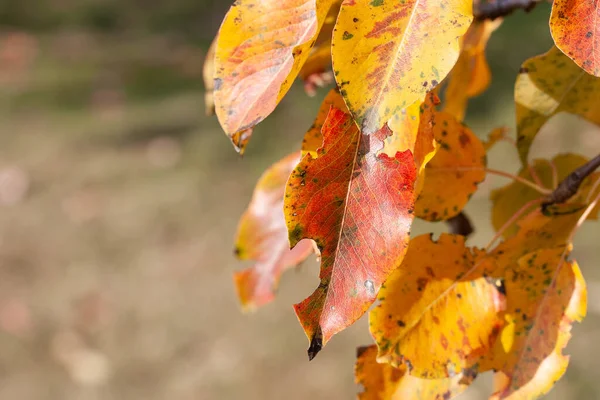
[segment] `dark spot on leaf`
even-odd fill
[[[399,320],[398,319],[397,324],[400,327],[405,327],[406,325],[403,321]]]

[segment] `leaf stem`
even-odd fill
[[[547,195],[551,195],[552,191],[541,186],[522,177],[517,175],[515,175],[498,170],[494,169],[487,168],[483,169],[488,173],[512,179],[526,185],[542,194]]]

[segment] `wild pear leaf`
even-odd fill
[[[238,296],[243,308],[248,311],[253,310],[273,300],[281,275],[285,270],[297,265],[308,257],[313,251],[313,244],[307,240],[301,242],[294,249],[290,250],[283,210],[283,199],[286,183],[290,174],[300,159],[300,152],[289,155],[273,165],[262,175],[257,184],[250,205],[241,218],[238,228],[235,251],[238,258],[245,260],[253,260],[257,263],[252,267],[234,274],[234,280],[236,285]]]
[[[404,400],[409,399],[430,400],[445,400],[453,398],[464,391],[470,383],[468,377],[458,374],[452,378],[432,379],[423,379],[408,375],[406,367],[395,368],[386,363],[380,363],[376,362],[377,346],[372,345],[367,347],[362,347],[357,350],[357,360],[355,366],[355,377],[356,383],[362,385],[364,389],[358,396],[359,400]]]
[[[492,222],[494,227],[497,231],[501,229],[510,218],[525,205],[533,200],[543,197],[539,192],[517,181],[513,182],[505,186],[492,191],[490,197],[492,204]],[[553,188],[554,183],[552,163],[556,171],[557,182],[563,181],[573,170],[588,162],[585,157],[573,154],[559,154],[551,160],[538,159],[533,162],[529,168],[524,168],[519,172],[519,176],[528,180],[532,181],[531,168],[539,179],[544,187],[549,188]],[[586,178],[580,189],[579,194],[568,201],[573,204],[578,203],[582,203],[589,193],[593,182],[593,176]],[[516,222],[504,231],[503,237],[509,237],[515,234],[518,229]],[[540,204],[529,207],[532,209]],[[592,215],[593,219],[598,215]]]
[[[364,133],[369,134],[378,130],[397,113],[419,100],[445,78],[457,60],[459,52],[459,39],[467,30],[472,20],[472,0],[409,0],[405,1],[385,0],[368,1],[344,0],[333,34],[332,48],[333,68],[336,81],[349,109]]]
[[[403,258],[408,242],[414,203],[413,187],[416,173],[412,154],[408,151],[396,154],[394,158],[378,153],[383,148],[383,140],[391,133],[387,127],[372,135],[361,135],[351,116],[332,107],[322,129],[324,141],[316,159],[309,153],[305,155],[288,180],[284,203],[284,207],[291,246],[295,246],[302,238],[314,239],[321,253],[321,282],[312,295],[294,306],[298,317],[310,342],[309,357],[313,358],[334,334],[346,328],[362,316],[373,302],[382,283]]]
[[[323,145],[323,141],[322,128],[331,108],[332,107],[346,112],[347,110],[344,101],[342,97],[337,89],[332,89],[325,97],[319,109],[314,122],[305,135],[302,144],[302,153],[303,157],[309,151],[314,158],[318,157],[317,156],[316,150]]]
[[[550,21],[551,34],[557,47],[565,54],[569,56],[575,63],[589,74],[600,77],[600,23],[600,4],[596,1],[566,0],[555,0],[553,3]]]
[[[217,116],[224,130],[238,149],[242,152],[251,134],[246,132],[270,114],[291,86],[300,69],[306,60],[330,9],[335,0],[237,0],[227,14],[221,26],[215,56],[215,88],[214,95]]]
[[[526,165],[530,147],[540,128],[553,116],[561,112],[566,112],[578,115],[600,126],[600,79],[586,73],[558,49],[554,47],[545,54],[531,58],[523,64],[516,82],[515,93],[517,128],[517,144],[522,164]]]
[[[489,85],[491,80],[491,73],[485,55],[485,51],[489,38],[493,32],[498,28],[502,21],[501,19],[494,20],[474,21],[462,39],[462,43],[460,55],[456,63],[449,76],[447,88],[445,94],[445,105],[444,110],[455,117],[458,121],[463,121],[466,111],[468,99],[479,95],[485,91]]]
[[[422,378],[437,379],[452,377],[460,372],[466,375],[476,374],[478,361],[492,346],[501,326],[497,313],[503,309],[504,297],[501,287],[486,277],[486,272],[495,267],[484,259],[482,251],[466,248],[463,236],[442,234],[437,242],[433,242],[430,235],[422,235],[412,239],[402,264],[392,273],[379,293],[380,304],[370,312],[369,319],[371,333],[379,348],[378,361],[390,363],[394,367],[405,365],[411,375]]]
[[[214,71],[215,73],[214,63],[217,39],[218,39],[218,33],[213,40],[206,54],[204,63],[203,68],[203,78],[205,90],[205,112],[207,116],[211,116],[215,114],[214,93]]]
[[[424,173],[423,186],[418,195],[415,205],[415,212],[418,217],[430,221],[446,220],[458,214],[464,207],[473,193],[477,190],[477,185],[485,179],[486,152],[484,146],[478,138],[468,127],[461,123],[452,115],[443,111],[438,111],[433,113],[433,121],[432,132],[439,145],[439,149],[425,168]]]
[[[587,297],[585,283],[576,262],[564,260],[569,250],[562,246],[551,249],[536,250],[520,257],[516,263],[498,264],[503,273],[507,294],[507,306],[504,316],[507,322],[492,354],[492,364],[494,369],[503,375],[504,379],[496,387],[492,399],[526,399],[537,398],[549,391],[566,370],[569,358],[561,353],[570,338],[571,325],[575,321],[582,321],[586,313]]]

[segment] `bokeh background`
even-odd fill
[[[240,312],[231,278],[233,271],[246,266],[235,260],[232,250],[237,220],[250,198],[254,183],[267,166],[298,148],[326,90],[309,99],[297,83],[272,116],[258,127],[243,159],[237,156],[215,119],[204,117],[202,70],[204,55],[230,2],[222,0],[1,0],[0,5],[0,400],[193,399],[351,399],[358,388],[352,383],[355,347],[370,343],[365,319],[335,337],[316,359],[309,363],[305,353],[307,342],[290,306],[311,293],[318,283],[318,265],[313,260],[284,276],[277,301],[249,316]],[[487,51],[494,76],[490,90],[471,104],[467,121],[481,138],[499,124],[514,129],[513,83],[520,65],[526,58],[549,50],[551,42],[547,25],[549,6],[543,3],[531,13],[516,12],[492,37]],[[554,399],[600,399],[600,267],[598,223],[585,225],[576,237],[575,252],[589,284],[589,316],[576,328],[567,352],[572,355],[569,371],[547,398]],[[544,128],[534,150],[535,157],[573,150],[591,156],[600,150],[599,128],[571,116],[559,116]],[[471,243],[483,246],[493,236],[489,213],[489,190],[509,182],[490,176],[466,208],[478,230]],[[508,143],[498,144],[489,155],[490,166],[516,172],[517,154]],[[466,399],[485,398],[484,385],[491,380],[485,376],[462,397]],[[416,222],[414,233],[445,230],[445,225]]]

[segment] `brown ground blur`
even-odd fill
[[[255,181],[267,166],[297,148],[320,100],[307,98],[297,84],[276,112],[258,128],[243,160],[236,155],[214,118],[204,118],[201,73],[202,59],[227,5],[216,1],[162,1],[149,8],[139,1],[30,1],[29,8],[11,0],[0,6],[0,400],[27,400],[350,399],[356,391],[352,377],[355,347],[370,343],[365,320],[336,337],[312,363],[306,361],[307,342],[290,306],[310,294],[317,284],[317,266],[313,261],[284,276],[278,300],[252,316],[240,313],[231,278],[232,272],[243,266],[232,257],[232,242],[237,220],[248,202]],[[491,40],[489,52],[495,78],[493,86],[470,111],[469,123],[481,137],[500,123],[514,128],[511,99],[514,77],[522,61],[549,48],[546,7],[541,6],[531,15],[516,14]],[[575,253],[589,284],[589,316],[575,331],[567,352],[572,355],[570,368],[548,399],[596,399],[600,390],[600,274],[599,227],[590,223],[576,236]],[[544,131],[534,154],[545,156],[570,149],[591,156],[599,149],[598,128],[569,116],[557,118]],[[467,209],[478,229],[472,244],[484,245],[492,237],[487,196],[491,188],[507,183],[502,178],[490,178],[472,200]],[[489,156],[490,166],[515,172],[517,159],[509,144],[500,144]],[[445,226],[419,222],[414,232],[441,231]],[[466,392],[464,399],[485,398],[480,384]]]

